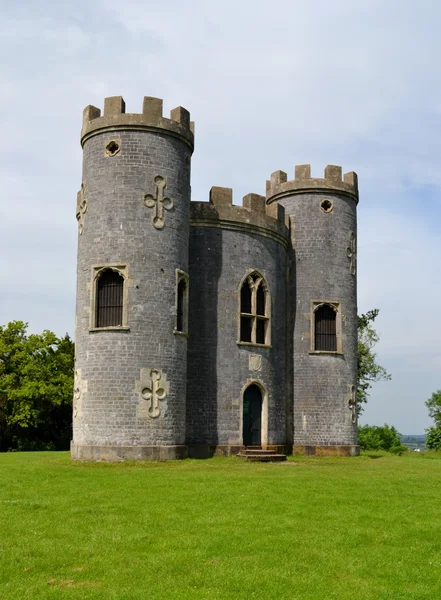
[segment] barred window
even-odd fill
[[[336,318],[337,316],[335,308],[327,304],[323,304],[317,308],[314,314],[314,328],[315,332],[314,343],[314,351],[324,351],[333,352],[337,351],[337,335]]]
[[[123,307],[124,277],[119,273],[111,269],[106,269],[101,274],[97,282],[96,301],[96,327],[100,328],[102,327],[123,326]]]
[[[267,284],[264,278],[256,272],[254,272],[247,276],[241,287],[240,294],[240,324],[239,341],[248,343],[266,345],[270,345],[270,301]]]

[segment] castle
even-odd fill
[[[244,197],[242,206],[233,205],[231,188],[212,187],[208,202],[191,201],[190,166],[194,143],[194,125],[186,108],[173,108],[168,119],[162,115],[162,99],[144,97],[142,114],[126,113],[123,97],[105,98],[103,115],[94,105],[84,109],[81,142],[83,149],[83,180],[77,200],[78,244],[75,384],[74,388],[72,458],[79,460],[158,460],[237,453],[243,447],[256,446],[286,453],[357,455],[358,451],[356,402],[357,358],[356,240],[357,175],[351,171],[343,176],[341,167],[327,165],[323,178],[311,178],[310,165],[296,166],[294,179],[277,170],[266,183],[266,197],[252,192]]]

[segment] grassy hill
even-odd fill
[[[383,600],[432,599],[439,597],[441,586],[441,545],[440,496],[441,462],[437,453],[411,453],[399,457],[370,452],[358,458],[295,458],[283,464],[247,464],[234,458],[176,462],[107,465],[71,463],[67,453],[16,453],[0,455],[0,596],[2,600],[34,599],[147,600]]]

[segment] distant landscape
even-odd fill
[[[409,450],[426,450],[426,434],[418,434],[416,435],[401,435],[401,443],[409,448]]]

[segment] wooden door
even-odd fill
[[[252,384],[245,390],[243,398],[243,446],[261,446],[262,401],[262,396],[260,388],[256,385]]]

